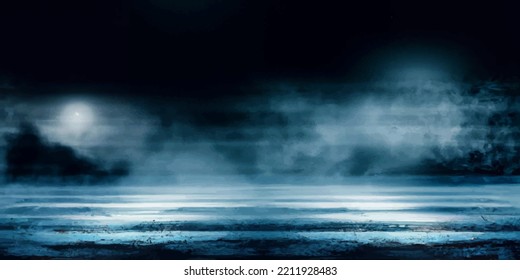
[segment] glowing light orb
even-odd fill
[[[68,132],[74,135],[79,135],[84,133],[88,131],[92,126],[94,124],[95,118],[93,110],[86,104],[82,103],[72,103],[65,106],[60,115],[59,119],[63,128]]]

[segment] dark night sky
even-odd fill
[[[226,1],[208,0],[194,1],[43,1],[3,1],[0,8],[0,29],[2,36],[0,73],[14,84],[51,92],[56,88],[117,88],[119,94],[129,94],[138,87],[155,89],[154,93],[176,97],[196,94],[205,97],[242,94],[241,88],[260,82],[287,79],[325,81],[341,81],[361,78],[357,69],[371,53],[389,46],[396,48],[416,45],[451,51],[466,57],[471,61],[471,74],[486,77],[507,77],[519,74],[520,46],[518,6],[515,1],[472,2],[468,1],[279,1]]]
[[[20,0],[1,2],[0,7],[0,119],[5,137],[1,143],[5,161],[1,164],[7,172],[34,175],[70,176],[91,170],[87,175],[112,177],[116,175],[193,174],[340,176],[390,174],[453,175],[520,175],[520,110],[519,91],[520,63],[519,4],[514,1],[259,1],[219,0],[49,1]]]

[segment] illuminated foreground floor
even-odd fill
[[[360,183],[333,185],[251,185],[236,186],[193,184],[180,186],[50,187],[0,186],[0,257],[5,258],[142,259],[256,259],[260,258],[321,259],[520,259],[520,185],[516,182],[466,184],[440,183],[423,184],[418,181],[407,180],[402,184],[395,180],[388,184],[367,181]]]

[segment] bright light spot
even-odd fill
[[[93,110],[85,103],[72,103],[65,106],[60,115],[59,119],[64,132],[71,136],[80,136],[87,132],[91,129],[95,119]]]

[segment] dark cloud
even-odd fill
[[[7,147],[6,145],[5,160],[6,165],[5,174],[7,180],[13,182],[22,182],[43,183],[48,182],[90,184],[109,182],[129,174],[128,164],[124,162],[117,163],[108,169],[101,161],[97,161],[81,155],[72,148],[62,144],[49,142],[41,136],[36,127],[28,123],[24,123],[20,127],[18,132],[6,135]]]

